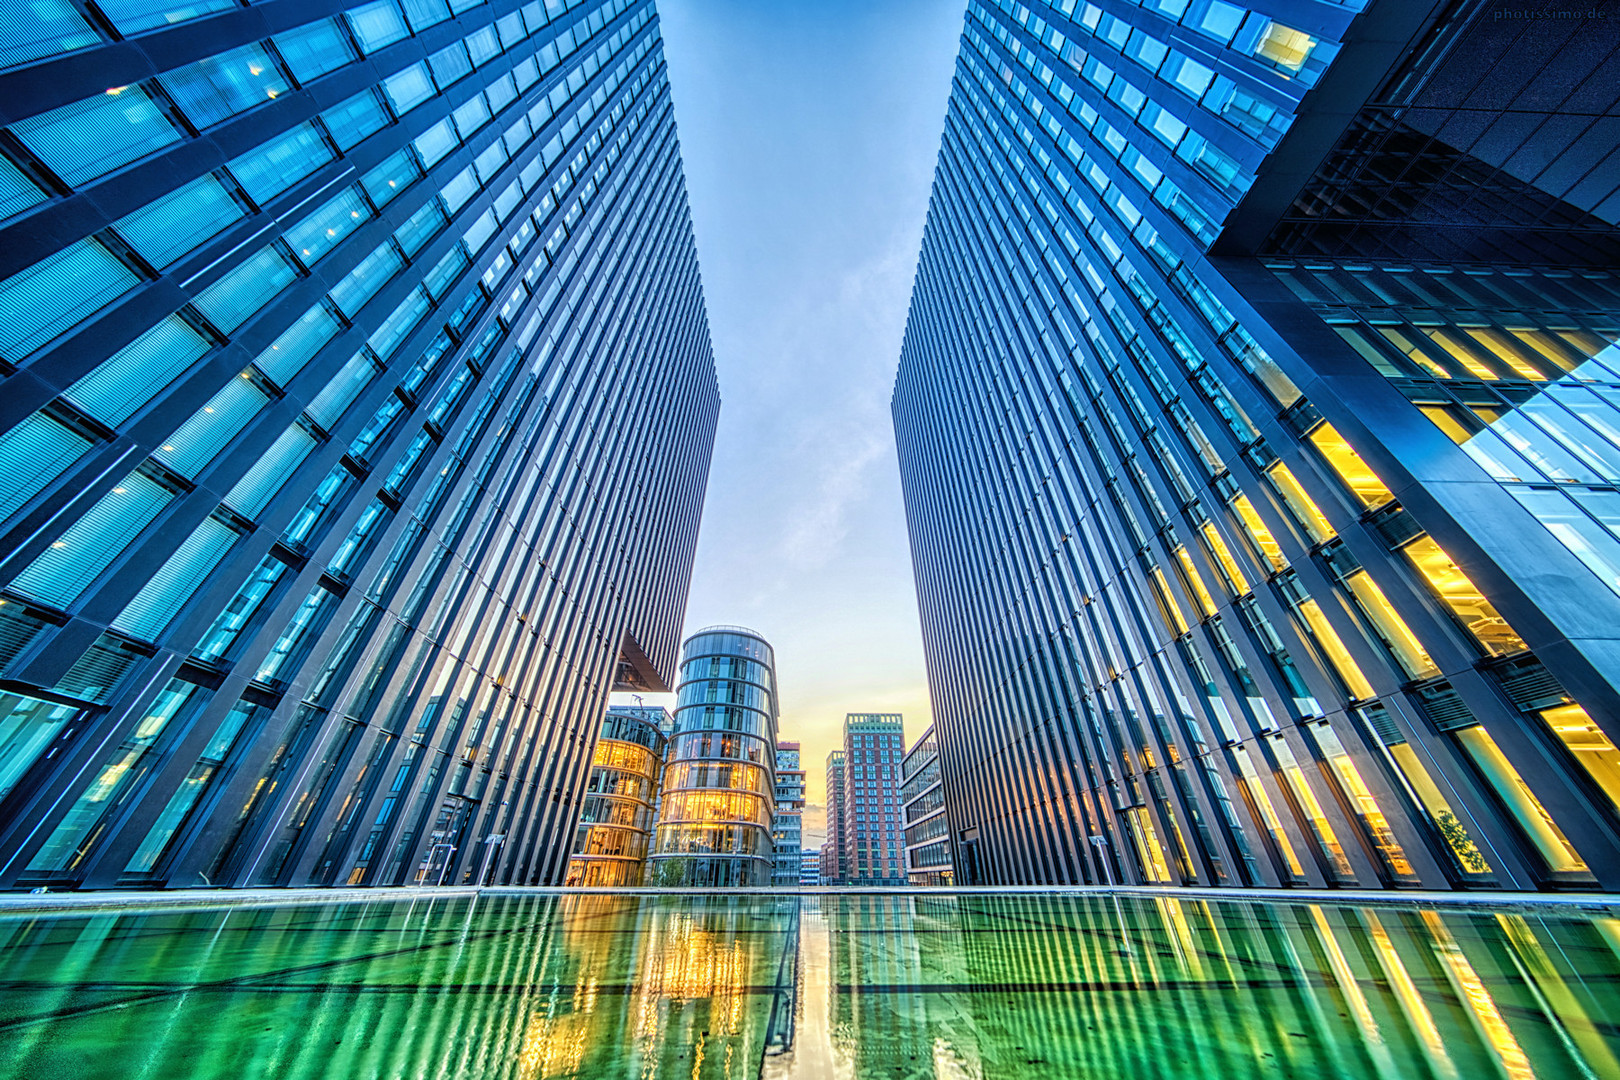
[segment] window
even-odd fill
[[[68,0],[37,0],[6,12],[6,33],[0,40],[0,67],[6,67],[71,51],[103,40]]]
[[[371,216],[371,209],[353,188],[347,188],[285,232],[285,238],[305,267],[311,267]]]
[[[415,257],[426,243],[443,228],[446,222],[446,217],[439,203],[435,200],[427,203],[409,219],[395,232],[394,237],[408,257]]]
[[[391,0],[379,0],[351,10],[346,14],[352,30],[364,53],[370,54],[409,35],[404,19],[397,5]]]
[[[1290,564],[1284,555],[1280,546],[1247,496],[1240,494],[1233,498],[1230,504],[1236,515],[1244,533],[1254,552],[1259,557],[1275,571],[1279,572],[1288,568]]]
[[[325,19],[275,36],[272,40],[294,76],[301,83],[306,83],[355,59],[355,54],[345,34],[334,19]]]
[[[434,81],[441,91],[470,73],[473,69],[464,44],[458,41],[430,56],[428,63],[432,71]]]
[[[244,216],[244,211],[221,183],[213,175],[206,175],[115,221],[113,227],[124,241],[154,267],[161,269],[182,257]]]
[[[129,344],[70,386],[63,396],[87,414],[111,427],[116,427],[137,411],[210,349],[209,343],[180,317],[170,316]]]
[[[1325,517],[1285,464],[1277,463],[1266,470],[1267,477],[1285,504],[1313,542],[1321,543],[1331,538],[1337,534]]]
[[[211,516],[204,520],[159,569],[111,623],[112,628],[133,638],[146,641],[158,641],[169,624],[184,605],[201,587],[206,578],[223,559],[240,536],[234,529]]]
[[[197,128],[207,128],[255,106],[274,99],[291,88],[262,45],[250,44],[168,72],[158,77],[159,83],[185,115]]]
[[[269,397],[252,382],[246,372],[228,383],[207,403],[175,431],[153,454],[156,459],[188,479],[193,479],[269,402]]]
[[[1428,678],[1439,674],[1439,670],[1427,652],[1373,579],[1363,570],[1357,570],[1342,579],[1360,609],[1372,624],[1376,633],[1407,674],[1414,678]]]
[[[1559,490],[1509,488],[1510,493],[1567,549],[1579,559],[1611,590],[1620,593],[1620,539],[1589,517]]]
[[[456,148],[459,143],[452,120],[445,118],[416,138],[413,144],[425,167],[430,168]]]
[[[224,502],[246,518],[255,518],[278,492],[295,470],[315,447],[315,438],[296,423],[291,425],[225,496]]]
[[[12,582],[10,588],[25,596],[62,608],[72,603],[136,538],[174,498],[173,491],[140,472],[132,472],[110,490],[41,553]]]
[[[285,386],[327,342],[337,335],[341,328],[336,319],[320,303],[309,309],[254,360],[255,366],[279,385]]]
[[[366,351],[361,350],[339,371],[308,406],[306,411],[313,421],[329,432],[340,416],[356,398],[377,376],[378,368]]]
[[[1316,39],[1305,33],[1268,20],[1253,50],[1254,55],[1289,73],[1297,73],[1302,70],[1317,45]]]
[[[216,661],[226,656],[248,626],[255,618],[288,571],[287,565],[272,557],[265,557],[215,620],[194,649],[192,655],[204,661]]]
[[[419,287],[410,293],[368,339],[367,344],[382,361],[386,362],[409,334],[420,322],[430,309],[432,301],[425,289]]]
[[[1314,598],[1294,599],[1293,605],[1310,634],[1341,678],[1353,698],[1364,699],[1376,696],[1372,686]]]
[[[421,173],[410,148],[396,152],[362,177],[361,185],[376,206],[380,208],[384,206],[418,179]]]
[[[1468,577],[1430,536],[1422,536],[1401,549],[1434,593],[1450,610],[1471,636],[1492,655],[1503,655],[1527,649],[1526,644]]]
[[[331,470],[282,534],[282,541],[293,547],[306,546],[330,510],[341,504],[341,496],[357,482],[354,476],[341,462]]]
[[[180,140],[181,135],[139,85],[116,87],[100,94],[15,123],[9,129],[64,182],[75,187]]]
[[[341,150],[347,152],[371,134],[385,127],[391,119],[374,90],[368,88],[322,113],[321,118],[332,138]]]
[[[39,757],[57,738],[79,711],[75,707],[7,693],[0,695],[0,799],[8,794]],[[0,605],[13,609],[22,607],[14,601],[0,601]]]
[[[1550,871],[1556,874],[1589,875],[1588,867],[1561,829],[1484,727],[1476,725],[1452,733],[1455,738],[1513,816],[1523,833],[1539,852]]]
[[[136,286],[141,279],[94,239],[82,239],[0,282],[0,357],[16,363]]]
[[[331,289],[329,295],[342,313],[352,319],[362,306],[384,286],[404,265],[403,259],[391,244],[384,242]]]
[[[1392,493],[1377,475],[1330,424],[1322,423],[1310,431],[1307,437],[1352,493],[1368,508],[1378,506],[1393,499]]]
[[[1325,871],[1329,880],[1342,884],[1355,884],[1356,880],[1353,870],[1320,803],[1285,740],[1279,736],[1267,742],[1277,760],[1280,772],[1294,798],[1295,804],[1314,838],[1323,857]]]
[[[316,586],[297,609],[288,625],[272,647],[254,676],[255,680],[264,683],[283,681],[296,671],[338,604],[340,598],[320,586]]]
[[[426,64],[420,62],[383,80],[383,89],[396,115],[403,116],[418,105],[434,96],[436,90],[429,76]]]
[[[121,33],[127,35],[191,20],[213,12],[228,10],[237,6],[234,0],[190,0],[184,3],[173,0],[98,0],[97,6],[113,23]]]
[[[332,159],[334,155],[311,123],[303,123],[279,138],[235,159],[228,164],[230,171],[254,202],[262,206]]]
[[[212,325],[224,333],[234,331],[289,286],[299,276],[276,247],[267,247],[243,262],[195,297],[192,304]]]
[[[61,423],[41,413],[35,413],[0,436],[0,521],[5,520],[61,475],[92,446],[89,440]]]

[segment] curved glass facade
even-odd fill
[[[684,645],[675,719],[657,834],[648,874],[648,884],[671,886],[766,886],[771,885],[777,719],[773,650],[758,633],[739,627],[710,627],[691,636]]]
[[[595,751],[564,884],[571,886],[631,886],[640,885],[655,816],[655,805],[667,738],[645,711],[611,710],[606,714]]]

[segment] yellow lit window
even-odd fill
[[[1425,536],[1406,545],[1402,550],[1436,594],[1453,612],[1476,640],[1493,655],[1502,655],[1523,650],[1527,647],[1523,640],[1432,538]]]
[[[1534,361],[1535,357],[1529,350],[1501,331],[1485,328],[1468,328],[1466,333],[1521,377],[1533,381],[1545,381],[1547,377]]]
[[[1420,760],[1410,744],[1402,742],[1387,748],[1390,756],[1427,813],[1464,872],[1471,875],[1491,875],[1492,868]]]
[[[1455,411],[1456,407],[1446,404],[1418,404],[1418,409],[1458,445],[1466,444],[1476,433],[1458,419]]]
[[[1330,424],[1322,423],[1309,433],[1308,438],[1352,492],[1367,507],[1377,506],[1393,498],[1392,493],[1377,475]]]
[[[1444,349],[1453,359],[1457,360],[1470,375],[1481,380],[1493,381],[1499,378],[1498,374],[1479,357],[1474,352],[1468,345],[1447,331],[1434,329],[1425,329],[1424,333]]]
[[[1374,690],[1315,600],[1308,598],[1297,604],[1297,609],[1317,643],[1333,665],[1354,698],[1361,699],[1375,696]]]
[[[1570,703],[1540,711],[1540,717],[1569,750],[1616,807],[1620,809],[1620,751],[1579,704]]]
[[[1310,35],[1272,21],[1255,47],[1255,55],[1264,58],[1285,71],[1296,73],[1303,69],[1318,41]]]
[[[1287,569],[1290,565],[1275,538],[1263,521],[1247,496],[1239,494],[1230,504],[1238,516],[1244,532],[1256,552],[1276,571]]]
[[[1216,564],[1233,596],[1241,596],[1249,591],[1249,586],[1239,564],[1222,538],[1210,523],[1206,522],[1199,529]]]
[[[1475,726],[1455,732],[1456,739],[1468,753],[1514,816],[1524,833],[1539,851],[1551,871],[1558,873],[1589,873],[1587,865],[1502,751],[1482,726]]]
[[[1216,608],[1212,595],[1205,585],[1185,545],[1178,545],[1173,553],[1181,569],[1189,589],[1193,594],[1205,616],[1215,615]]]
[[[1390,327],[1378,327],[1379,332],[1394,345],[1412,362],[1436,378],[1449,380],[1453,377],[1447,369],[1425,353],[1422,348],[1409,339],[1400,331]]]
[[[1356,600],[1358,605],[1405,671],[1414,678],[1426,678],[1440,673],[1429,654],[1365,570],[1360,570],[1345,578],[1345,584]]]
[[[1271,746],[1278,760],[1280,770],[1318,844],[1328,864],[1330,875],[1338,882],[1354,884],[1356,880],[1353,870],[1321,806],[1286,742],[1279,738],[1271,741]]]
[[[1238,766],[1240,783],[1256,812],[1261,819],[1287,866],[1290,879],[1296,882],[1305,881],[1306,876],[1272,803],[1259,779],[1257,772],[1246,749],[1239,747],[1233,750],[1233,757]]]
[[[1335,531],[1289,469],[1280,462],[1267,469],[1267,476],[1288,508],[1313,541],[1323,542],[1335,536]]]
[[[1162,569],[1155,565],[1149,571],[1155,587],[1155,592],[1166,619],[1179,635],[1188,632],[1189,626],[1169,587]]]
[[[1338,781],[1347,801],[1360,821],[1370,842],[1379,855],[1391,877],[1402,884],[1417,884],[1417,876],[1370,790],[1366,786],[1354,762],[1334,732],[1328,727],[1317,727],[1312,730],[1316,740]]]
[[[1147,811],[1143,806],[1126,810],[1127,820],[1132,827],[1131,832],[1146,871],[1155,883],[1170,883],[1172,878]]]

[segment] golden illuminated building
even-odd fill
[[[663,709],[615,707],[608,710],[595,751],[565,881],[570,886],[639,886],[655,818],[655,803],[662,772],[666,738],[657,723]]]

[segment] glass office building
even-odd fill
[[[777,744],[775,763],[774,816],[772,831],[774,850],[773,887],[794,887],[800,884],[802,855],[803,814],[806,800],[806,774],[801,766],[799,742],[782,741]]]
[[[906,878],[901,861],[903,834],[900,824],[901,806],[901,766],[903,755],[903,714],[854,714],[847,714],[844,727],[843,809],[838,824],[842,831],[843,877],[839,884],[860,885],[892,885],[905,883]]]
[[[595,749],[564,884],[571,886],[640,886],[652,835],[667,739],[658,722],[663,709],[609,707]]]
[[[438,883],[558,883],[564,870],[608,693],[615,688],[665,690],[672,676],[719,400],[653,4],[628,0],[381,0],[347,3],[99,2],[15,5],[0,40],[0,862],[0,888]]]
[[[954,882],[949,826],[944,807],[944,789],[940,771],[938,742],[931,724],[906,753],[902,763],[902,792],[905,873],[909,884],[923,886],[951,886]]]
[[[772,840],[778,719],[773,649],[758,632],[737,626],[711,626],[691,635],[683,646],[674,730],[669,748],[654,850],[648,866],[648,884],[669,887],[771,886],[776,851]]]
[[[1027,4],[970,2],[893,404],[930,677],[950,842],[960,883],[1143,883],[1381,888],[1620,889],[1620,418],[1619,137],[1610,119],[1620,94],[1620,25],[1588,13],[1530,3],[1502,18],[1476,3],[1292,1],[1245,7],[1219,0],[1059,0]]]

